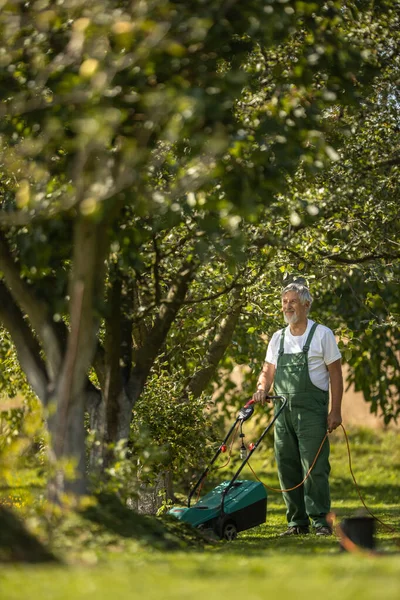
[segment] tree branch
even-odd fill
[[[155,304],[151,303],[144,311],[142,305],[136,278],[131,284],[132,310],[133,314],[140,314],[141,317],[132,321],[132,333],[134,344],[136,350],[142,347],[148,335],[148,329],[144,320],[147,314],[149,314],[155,308]]]
[[[391,156],[393,157],[374,162],[365,167],[366,170],[372,170],[384,167],[400,165],[400,156]]]
[[[234,302],[227,316],[222,319],[219,330],[215,336],[213,341],[203,361],[204,366],[197,371],[189,380],[186,384],[183,396],[187,396],[190,392],[195,398],[200,396],[209,383],[215,372],[219,363],[231,341],[235,328],[240,316],[242,308],[245,302],[245,298],[241,297],[240,290],[236,290]]]
[[[387,253],[375,254],[374,253],[358,257],[350,258],[345,257],[338,255],[319,252],[319,257],[330,260],[337,263],[346,264],[359,264],[372,261],[381,259],[390,260],[396,260],[400,258],[400,254],[398,253],[391,254]]]
[[[15,301],[26,315],[29,319],[31,325],[39,338],[45,352],[50,381],[54,381],[61,367],[62,355],[62,351],[57,333],[54,324],[49,315],[48,306],[36,297],[34,292],[28,284],[21,278],[18,264],[12,254],[4,237],[4,234],[0,232],[0,268],[3,272],[5,281]]]
[[[181,267],[174,281],[171,286],[165,302],[162,303],[153,326],[148,335],[142,347],[138,349],[136,357],[136,363],[131,375],[128,385],[128,394],[132,407],[140,395],[142,391],[153,364],[158,355],[173,322],[185,299],[190,283],[193,278],[198,265],[198,261],[193,261],[189,262],[185,261]]]
[[[156,235],[154,234],[152,239],[153,243],[154,254],[153,273],[154,277],[155,295],[155,302],[156,306],[159,306],[161,298],[160,276],[159,271],[160,264],[161,260],[159,247],[158,247]]]
[[[26,375],[28,382],[37,396],[45,406],[47,402],[48,382],[45,365],[40,355],[40,346],[11,295],[3,282],[0,282],[0,318],[6,328],[11,336],[17,352],[18,360],[22,369]]]

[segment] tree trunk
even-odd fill
[[[140,482],[138,489],[138,496],[134,506],[138,513],[148,515],[156,515],[162,504],[164,499],[167,499],[169,491],[171,494],[171,475],[169,471],[161,471],[157,476],[155,482],[148,483],[145,478],[141,478],[140,469],[138,471],[138,478]]]
[[[56,475],[49,485],[49,498],[54,501],[60,501],[61,496],[65,491],[79,497],[86,493],[86,434],[84,426],[85,400],[85,394],[75,393],[69,397],[67,409],[63,414],[59,409],[55,415],[59,418],[49,420],[49,427],[53,442],[51,456],[56,467]],[[62,391],[59,398],[56,393],[52,398],[54,404],[65,408],[65,397]],[[62,424],[62,433],[60,433],[60,424]]]
[[[107,308],[107,316],[105,322],[104,364],[105,362],[103,389],[106,411],[106,443],[114,443],[124,437],[120,433],[126,431],[126,422],[121,427],[121,421],[125,421],[129,407],[129,403],[126,392],[126,386],[130,375],[132,359],[132,320],[127,317],[129,309],[128,303],[131,298],[129,292],[131,292],[129,282],[115,266],[110,273],[110,278]]]
[[[93,432],[95,437],[94,442],[88,450],[88,462],[87,466],[91,475],[99,475],[103,468],[103,444],[105,437],[105,403],[101,391],[89,384],[86,394],[86,411],[89,417],[89,428],[91,432]]]
[[[59,496],[64,490],[81,496],[86,490],[86,453],[84,423],[84,413],[87,400],[87,372],[93,360],[97,341],[96,336],[98,324],[94,314],[95,300],[99,298],[104,281],[104,252],[106,238],[104,228],[90,219],[78,218],[75,225],[74,236],[74,251],[69,290],[70,300],[70,329],[65,356],[55,390],[51,400],[56,408],[56,412],[49,422],[52,438],[52,448],[59,475],[52,487],[53,496]],[[65,460],[69,469],[73,465],[74,472],[71,477],[66,477]]]

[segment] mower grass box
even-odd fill
[[[236,480],[225,497],[223,514],[221,514],[222,495],[230,483],[230,481],[223,482],[213,489],[192,507],[177,507],[170,510],[169,514],[196,527],[213,530],[219,537],[226,539],[234,539],[238,532],[263,524],[266,520],[267,500],[267,494],[263,485],[259,482],[247,480]]]

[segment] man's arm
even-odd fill
[[[331,409],[328,416],[327,426],[330,433],[339,426],[342,422],[341,410],[343,391],[343,381],[341,360],[338,359],[327,366],[330,375],[331,397]]]
[[[269,392],[273,384],[276,367],[272,363],[264,362],[261,372],[258,378],[257,387],[257,391],[253,396],[253,400],[262,404],[268,399],[266,397]]]

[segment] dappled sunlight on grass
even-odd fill
[[[169,517],[155,519],[138,517],[121,504],[105,500],[102,504],[92,505],[80,513],[52,519],[52,544],[57,554],[67,561],[68,568],[36,566],[34,570],[24,567],[0,566],[0,583],[4,600],[19,600],[25,597],[29,586],[29,596],[43,600],[67,600],[71,598],[103,600],[146,596],[146,600],[186,598],[214,600],[223,596],[240,600],[303,598],[316,595],[332,600],[340,596],[341,600],[397,600],[400,595],[400,503],[398,479],[400,464],[400,435],[393,432],[372,432],[355,430],[349,432],[353,469],[363,498],[373,514],[396,531],[390,531],[378,524],[375,538],[378,552],[377,557],[362,557],[343,552],[335,536],[320,539],[311,531],[309,535],[281,538],[279,534],[286,528],[285,507],[281,493],[268,491],[267,520],[265,524],[240,533],[235,542],[224,542],[208,539],[199,532]],[[364,510],[349,471],[347,449],[340,432],[331,437],[331,478],[332,508],[339,520],[353,516]],[[270,439],[252,458],[252,465],[259,478],[276,488],[278,481]],[[236,448],[229,468],[211,472],[205,490],[231,477],[238,465]],[[0,491],[2,502],[9,500],[17,509],[19,502],[26,503],[28,496],[21,496],[25,489],[18,487]],[[249,468],[242,472],[241,479],[254,479]],[[38,503],[39,497],[34,492],[29,502]],[[18,474],[15,481],[20,487],[23,481]],[[35,486],[35,479],[25,481]]]

